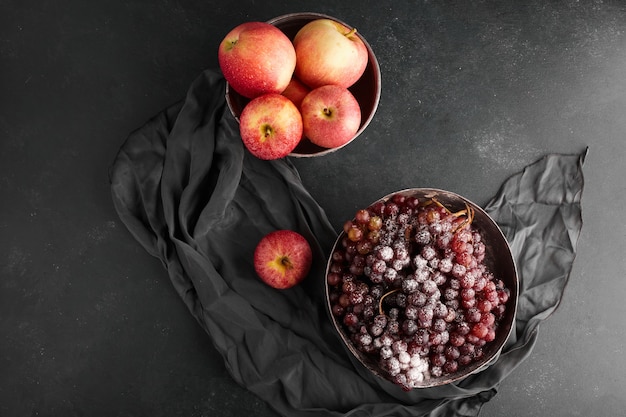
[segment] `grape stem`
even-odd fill
[[[395,289],[390,291],[382,295],[379,301],[379,314],[381,315],[385,315],[385,313],[383,309],[383,305],[382,304],[384,299],[388,296],[396,292],[400,291],[399,287]]]
[[[456,213],[452,213],[453,216],[459,217],[463,215],[467,215],[466,216],[465,220],[458,225],[454,230],[453,232],[456,233],[457,231],[470,226],[473,221],[475,212],[473,208],[472,208],[466,203],[465,202],[466,208],[466,209]],[[457,213],[461,213],[457,216],[456,215]]]
[[[432,197],[431,202],[445,209],[448,214],[454,217],[466,216],[465,220],[458,225],[453,231],[454,233],[459,230],[469,226],[473,221],[475,213],[475,210],[466,203],[465,204],[465,209],[456,212],[452,212],[443,204],[436,199],[436,198]]]

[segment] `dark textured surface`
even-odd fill
[[[272,409],[233,383],[209,340],[175,294],[160,263],[146,253],[120,223],[111,204],[107,170],[125,136],[163,108],[180,99],[201,70],[217,66],[216,46],[228,30],[245,20],[263,20],[292,11],[314,11],[333,15],[357,27],[376,51],[383,76],[383,92],[376,117],[355,143],[322,159],[295,160],[304,182],[337,227],[359,207],[391,191],[408,187],[436,187],[458,192],[478,203],[486,203],[507,177],[549,152],[577,153],[590,146],[585,165],[584,225],[570,282],[559,310],[542,325],[535,352],[502,384],[499,394],[485,406],[480,416],[623,416],[626,383],[624,314],[626,230],[621,212],[626,202],[624,182],[626,149],[626,5],[621,2],[370,2],[253,2],[225,3],[186,1],[3,1],[0,29],[0,196],[0,415],[213,416],[273,416]]]

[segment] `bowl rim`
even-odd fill
[[[372,66],[373,77],[375,85],[377,86],[372,103],[372,110],[368,116],[363,122],[353,137],[347,142],[337,147],[324,149],[311,153],[306,153],[293,151],[287,156],[298,158],[310,158],[324,156],[334,152],[346,146],[354,141],[357,137],[361,135],[371,122],[378,109],[382,91],[382,79],[380,67],[378,60],[370,44],[357,29],[356,34],[364,44],[368,53],[368,66]],[[317,19],[329,19],[337,22],[351,29],[355,28],[338,18],[326,14],[315,12],[294,12],[277,16],[265,22],[276,26],[276,23],[287,22],[295,18],[309,18],[311,21]],[[230,93],[230,85],[226,81],[225,94],[226,102],[232,116],[239,122],[239,116],[235,115],[234,105]]]
[[[497,222],[481,207],[472,201],[457,193],[437,188],[421,187],[403,189],[389,193],[370,203],[368,207],[380,201],[386,201],[398,194],[413,195],[417,192],[425,193],[422,198],[429,198],[442,195],[467,203],[475,210],[493,227],[499,240],[503,243],[507,257],[506,262],[511,262],[513,286],[509,288],[511,293],[507,306],[507,310],[512,309],[508,316],[506,333],[502,333],[497,345],[492,345],[489,354],[479,361],[462,368],[452,374],[426,379],[414,389],[421,389],[442,386],[457,382],[487,369],[495,363],[514,332],[519,302],[519,271],[509,243]],[[338,236],[332,246],[329,254],[323,279],[326,312],[336,332],[342,341],[344,346],[352,355],[353,362],[357,362],[370,372],[386,382],[395,385],[377,366],[373,365],[367,357],[354,346],[343,330],[341,325],[333,314],[330,299],[329,286],[326,281],[332,262],[332,254],[346,234],[343,230]]]

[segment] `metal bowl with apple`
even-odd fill
[[[327,310],[331,321],[349,353],[356,363],[378,377],[399,385],[406,391],[449,384],[484,370],[496,360],[514,328],[519,288],[516,266],[506,238],[494,220],[481,208],[469,200],[452,192],[429,188],[412,188],[389,194],[360,210],[345,224],[330,253],[325,276]],[[374,230],[376,239],[362,237]],[[472,248],[457,246],[466,241]],[[489,332],[485,330],[483,324],[490,326]],[[470,253],[469,258],[459,253]],[[458,264],[467,266],[461,270]]]
[[[368,62],[364,72],[358,81],[348,88],[359,104],[361,112],[361,122],[357,132],[350,141],[338,147],[326,148],[316,145],[304,137],[297,146],[289,155],[295,157],[314,157],[326,155],[349,144],[363,132],[372,120],[379,103],[381,92],[381,73],[377,59],[370,45],[357,30],[356,35],[361,39],[366,47],[368,55]],[[351,29],[354,28],[334,17],[323,14],[310,12],[293,13],[275,17],[267,22],[278,28],[292,40],[300,29],[309,22],[318,19],[331,19]],[[249,99],[239,94],[227,84],[226,89],[226,101],[230,111],[237,121]]]

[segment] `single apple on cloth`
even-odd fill
[[[174,287],[197,321],[209,334],[234,380],[266,401],[279,415],[290,416],[444,416],[477,416],[483,403],[494,396],[501,381],[530,354],[537,338],[537,327],[558,305],[571,270],[582,225],[581,206],[584,152],[577,155],[548,155],[507,180],[485,208],[501,226],[510,243],[519,268],[521,289],[515,332],[495,362],[489,368],[454,384],[406,392],[396,385],[367,373],[343,348],[324,309],[324,262],[337,236],[323,210],[304,187],[298,172],[288,159],[265,161],[252,156],[239,139],[237,123],[228,111],[224,97],[225,82],[220,73],[206,70],[191,86],[184,100],[160,113],[127,137],[109,171],[113,203],[119,216],[132,235],[151,254],[161,260]],[[309,275],[298,285],[278,291],[257,278],[253,261],[255,248],[265,235],[279,229],[296,231],[310,243],[313,258]]]
[[[263,237],[257,246],[254,253],[254,263],[255,269],[260,279],[273,288],[282,289],[290,288],[300,283],[307,276],[311,266],[312,260],[312,252],[308,241],[300,234],[291,230],[276,230]]]

